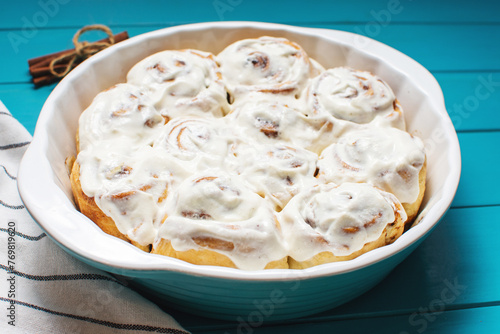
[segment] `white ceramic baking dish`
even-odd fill
[[[137,36],[106,49],[81,64],[57,85],[43,106],[36,128],[33,140],[21,164],[18,180],[20,194],[29,212],[48,235],[60,246],[77,258],[100,269],[127,277],[141,291],[157,301],[168,303],[180,309],[205,316],[233,320],[239,319],[278,320],[308,315],[334,307],[350,300],[368,290],[380,281],[399,263],[412,252],[437,224],[450,206],[458,185],[461,166],[460,152],[456,133],[446,111],[442,92],[436,80],[426,69],[412,59],[392,48],[373,40],[355,34],[333,30],[305,28],[274,24],[247,22],[213,22],[171,27]],[[91,221],[75,209],[64,159],[75,154],[75,136],[79,115],[87,107],[98,92],[114,84],[125,81],[126,74],[133,64],[151,54],[166,49],[193,48],[217,53],[230,43],[243,38],[258,37],[263,35],[286,37],[302,45],[308,54],[326,67],[345,65],[373,72],[386,80],[393,89],[405,110],[408,130],[422,138],[426,145],[428,161],[427,189],[421,212],[414,226],[393,244],[369,252],[353,260],[322,265],[304,270],[276,270],[248,271],[219,267],[194,265],[164,256],[148,254],[123,241],[105,234]]]

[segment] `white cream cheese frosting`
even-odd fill
[[[254,91],[266,93],[298,95],[307,83],[308,79],[317,75],[322,69],[318,63],[311,63],[305,51],[297,44],[283,38],[269,37],[265,36],[260,38],[240,40],[226,47],[216,58],[221,68],[222,75],[228,91],[233,98],[237,99],[249,92]]]
[[[182,161],[183,167],[192,172],[201,171],[208,168],[215,168],[224,169],[225,161],[239,143],[240,139],[238,137],[226,123],[224,119],[189,117],[179,117],[174,119],[165,125],[154,142],[153,147],[163,149],[173,156]]]
[[[419,193],[419,173],[425,161],[425,154],[423,142],[417,137],[413,136],[406,132],[393,128],[366,127],[346,133],[337,142],[332,144],[323,151],[319,159],[318,164],[320,178],[326,181],[338,183],[349,182],[365,182],[370,183],[393,194],[403,203],[412,203],[417,200]]]
[[[164,217],[163,201],[167,198],[167,193],[173,189],[189,175],[178,161],[161,150],[155,149],[147,145],[130,152],[126,146],[111,146],[103,144],[80,152],[76,161],[80,166],[80,178],[82,189],[87,196],[94,197],[97,206],[108,216],[112,218],[120,232],[142,245],[149,245],[155,240],[158,227]]]
[[[179,116],[210,116],[221,117],[226,114],[229,108],[227,100],[227,94],[221,79],[221,74],[212,54],[195,50],[169,50],[154,54],[137,63],[127,74],[127,82],[134,85],[145,88],[146,94],[150,97],[158,111],[166,117],[173,118]]]
[[[235,103],[231,112],[225,118],[228,123],[232,126],[237,126],[241,131],[240,136],[245,136],[250,140],[265,144],[285,143],[295,147],[301,147],[312,151],[318,153],[332,141],[335,135],[332,124],[329,120],[325,119],[307,117],[302,110],[304,107],[302,100],[298,100],[293,97],[259,93],[251,93],[245,98]]]
[[[209,239],[218,241],[217,251],[227,256],[235,263],[238,268],[249,270],[256,270],[263,269],[269,262],[281,259],[287,255],[279,227],[271,204],[249,189],[245,183],[240,177],[215,170],[209,170],[186,179],[167,199],[166,211],[168,216],[159,229],[159,239],[169,240],[174,248],[178,251],[204,248],[203,240]]]
[[[153,141],[164,122],[163,118],[154,107],[152,102],[143,92],[140,88],[126,83],[122,83],[114,86],[109,89],[98,94],[94,99],[92,103],[80,116],[79,129],[79,142],[80,150],[84,150],[91,145],[99,145],[101,141],[110,140],[116,140],[118,137],[128,142],[132,145],[137,144],[148,144]]]
[[[318,182],[314,175],[316,171],[316,164],[318,156],[312,152],[301,148],[288,146],[282,144],[250,145],[241,145],[236,152],[237,154],[236,161],[233,168],[240,175],[250,184],[253,191],[268,199],[275,204],[277,210],[281,210],[291,198],[297,194],[303,189]]]
[[[279,218],[282,223],[283,232],[289,247],[289,255],[297,261],[305,261],[322,252],[330,252],[337,256],[347,256],[361,249],[367,243],[378,239],[387,225],[395,221],[396,215],[400,215],[405,221],[406,215],[398,201],[392,194],[377,189],[371,185],[362,183],[344,183],[338,186],[332,183],[311,187],[295,196],[279,214]]]
[[[311,80],[307,93],[308,104],[313,115],[317,116],[322,114],[331,116],[336,119],[362,124],[373,122],[377,124],[387,125],[399,128],[405,130],[405,125],[401,107],[397,102],[396,98],[392,90],[387,83],[380,78],[366,71],[361,71],[346,67],[337,67],[326,70],[322,74]]]

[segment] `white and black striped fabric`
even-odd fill
[[[19,163],[31,140],[31,136],[0,102],[0,310],[0,333],[176,333],[183,334],[188,333],[168,314],[126,286],[126,282],[91,267],[71,257],[52,242],[33,220],[23,205],[17,190],[17,172]]]

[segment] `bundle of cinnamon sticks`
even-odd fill
[[[37,88],[59,81],[62,77],[55,74],[65,72],[68,66],[70,67],[68,72],[87,58],[81,57],[77,57],[73,59],[70,57],[62,57],[66,55],[69,56],[75,52],[75,49],[70,49],[34,58],[28,60],[29,70],[32,80],[36,88]],[[113,34],[115,44],[129,38],[128,33],[125,31],[114,35]],[[110,39],[109,37],[93,43],[110,43]],[[54,63],[51,70],[51,64],[55,59],[58,63]]]

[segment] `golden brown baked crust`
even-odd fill
[[[419,173],[419,193],[418,197],[416,201],[412,203],[403,203],[403,207],[408,217],[405,224],[407,228],[411,226],[418,213],[425,193],[426,183],[426,176],[427,164],[425,160],[423,165]]]
[[[203,248],[197,249],[193,249],[185,251],[178,251],[173,248],[170,241],[163,239],[155,245],[153,245],[152,254],[159,254],[179,259],[193,264],[202,265],[222,266],[224,267],[237,268],[233,261],[227,256],[216,251],[218,249],[223,249],[227,250],[231,248],[232,243],[223,240],[212,238],[204,238],[194,241]],[[287,256],[279,260],[269,262],[264,269],[289,269]]]
[[[74,162],[71,170],[70,179],[75,203],[80,212],[90,219],[106,233],[131,243],[140,249],[146,252],[150,252],[150,246],[143,246],[131,240],[119,231],[113,219],[105,214],[96,204],[94,198],[86,195],[81,188],[80,177],[80,167],[78,162]]]

